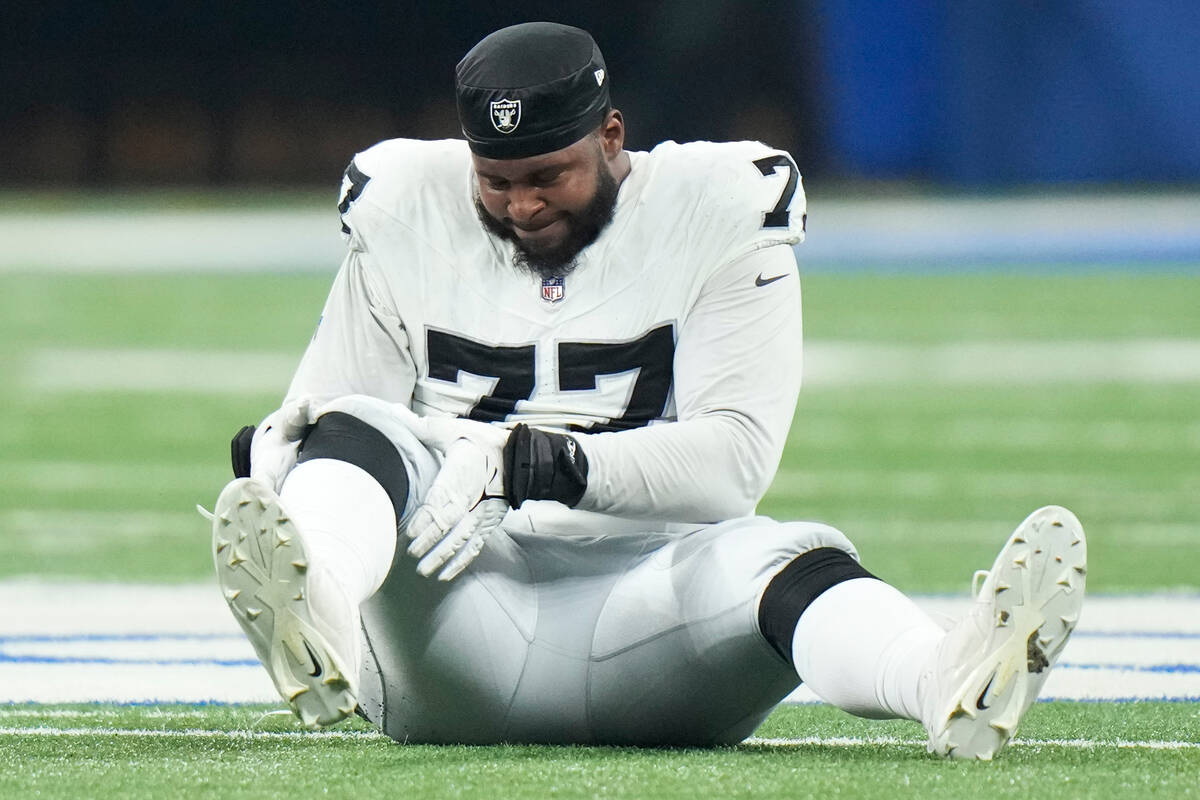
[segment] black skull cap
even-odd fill
[[[456,67],[456,100],[462,131],[473,153],[491,159],[518,159],[552,152],[574,144],[600,125],[610,107],[609,80],[603,56],[590,34],[578,28],[550,22],[530,22],[501,29],[485,37],[466,54]]]

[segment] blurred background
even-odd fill
[[[205,527],[192,506],[211,501],[228,477],[228,436],[276,407],[314,325],[344,249],[334,206],[343,169],[353,154],[386,137],[455,137],[452,72],[463,54],[492,29],[546,18],[590,29],[606,55],[616,105],[625,110],[631,148],[649,148],[663,140],[757,138],[793,152],[808,194],[808,239],[797,251],[805,288],[805,387],[779,475],[761,510],[781,518],[823,519],[848,531],[879,573],[915,591],[961,591],[972,569],[988,564],[998,538],[1035,507],[1054,501],[1075,509],[1092,535],[1097,591],[1196,587],[1200,535],[1200,4],[1193,0],[861,0],[455,3],[49,1],[6,5],[0,36],[0,398],[9,425],[0,428],[0,576],[35,575],[146,581],[207,581],[211,567]]]
[[[549,18],[591,30],[608,60],[615,104],[626,112],[631,146],[646,149],[663,140],[754,138],[791,150],[807,178],[847,182],[900,180],[949,189],[1126,184],[1195,187],[1200,180],[1200,6],[1191,0],[1054,0],[1035,4],[1016,0],[791,0],[675,0],[593,3],[344,3],[213,0],[202,3],[54,1],[7,5],[0,37],[0,185],[95,188],[154,186],[334,186],[351,154],[382,138],[456,136],[452,85],[454,64],[482,35],[513,22]]]

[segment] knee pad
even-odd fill
[[[409,481],[407,469],[400,453],[387,436],[372,426],[350,414],[332,410],[322,415],[302,443],[297,461],[298,464],[317,459],[332,459],[350,463],[366,472],[383,487],[392,503],[397,522],[402,519],[409,495]]]

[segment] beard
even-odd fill
[[[567,276],[576,268],[579,253],[598,238],[600,233],[612,222],[619,186],[609,170],[597,164],[597,188],[592,200],[579,213],[571,213],[564,217],[568,232],[562,242],[552,247],[533,249],[517,236],[510,226],[488,214],[477,194],[474,201],[477,213],[483,226],[493,235],[514,244],[513,263],[519,270],[543,279]]]

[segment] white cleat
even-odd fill
[[[922,675],[920,688],[924,723],[929,733],[928,751],[955,758],[988,760],[1012,738],[1022,717],[1034,701],[1078,620],[1084,595],[1086,568],[1086,543],[1081,525],[1069,510],[1049,505],[1032,513],[1011,535],[989,573],[975,592],[975,603],[967,615],[948,631],[934,655],[932,668]]]
[[[359,686],[358,611],[322,570],[309,568],[303,536],[270,487],[245,477],[230,482],[219,495],[212,518],[214,564],[223,595],[277,689],[306,727],[313,729],[339,722],[355,711]]]

